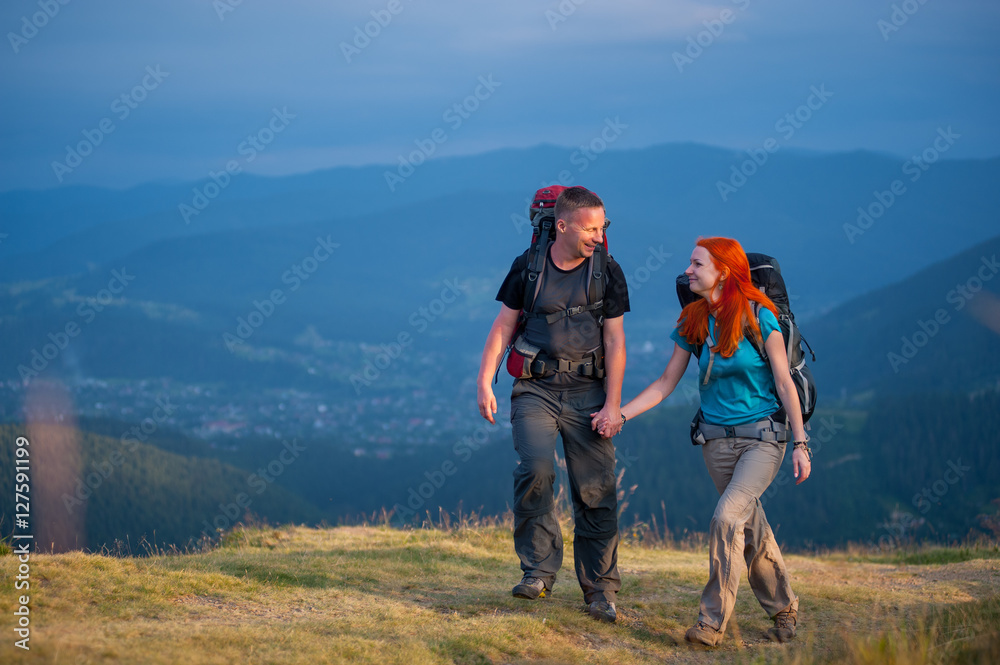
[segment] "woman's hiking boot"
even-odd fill
[[[723,640],[724,634],[701,621],[695,625],[688,629],[685,635],[685,639],[689,642],[711,646],[718,646]]]
[[[796,636],[797,610],[790,609],[778,613],[774,618],[775,623],[774,627],[768,629],[767,634],[772,641],[783,643],[789,641]]]

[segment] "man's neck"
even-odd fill
[[[561,270],[568,271],[572,270],[580,266],[586,259],[585,257],[573,256],[560,245],[557,241],[550,247],[550,256],[555,266]]]

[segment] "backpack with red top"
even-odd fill
[[[590,259],[589,304],[545,315],[534,312],[534,305],[539,292],[550,246],[555,239],[556,231],[555,204],[560,194],[569,187],[554,185],[536,190],[529,212],[533,230],[531,242],[527,252],[527,264],[522,274],[525,291],[524,303],[512,341],[508,347],[507,368],[509,375],[519,379],[536,378],[558,372],[570,371],[597,378],[604,377],[603,356],[577,360],[546,357],[540,348],[529,343],[524,337],[525,321],[532,316],[544,317],[550,325],[563,318],[589,313],[594,316],[599,325],[603,325],[602,309],[607,277],[606,271],[608,255],[606,233],[602,245],[598,245]]]

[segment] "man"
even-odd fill
[[[603,306],[588,312],[592,254],[603,250],[603,234],[607,224],[603,200],[581,186],[562,191],[555,204],[555,237],[548,252],[531,312],[526,313],[524,339],[541,350],[538,359],[545,363],[541,375],[515,380],[511,397],[511,416],[514,444],[520,460],[514,472],[514,542],[524,576],[512,591],[514,596],[529,599],[541,598],[552,589],[563,557],[563,540],[554,509],[554,457],[557,435],[561,432],[574,512],[574,551],[576,571],[591,617],[608,622],[616,621],[616,597],[621,585],[617,564],[618,538],[615,453],[611,438],[621,427],[621,390],[626,358],[623,314],[629,310],[627,284],[619,264],[607,257]],[[526,299],[527,251],[514,262],[496,297],[503,304],[485,343],[478,379],[478,404],[481,416],[493,424],[498,405],[490,383],[516,328]],[[602,437],[595,429],[605,427],[609,438]]]

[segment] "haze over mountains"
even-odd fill
[[[511,259],[527,245],[526,199],[537,186],[558,180],[589,186],[606,198],[611,249],[631,279],[633,308],[627,324],[644,340],[658,338],[676,315],[672,278],[683,269],[696,236],[726,234],[742,240],[749,251],[766,251],[780,259],[800,322],[809,323],[837,305],[895,282],[997,234],[1000,159],[939,161],[914,174],[913,162],[870,153],[826,154],[778,151],[757,167],[749,154],[695,145],[675,144],[640,150],[586,153],[547,146],[426,162],[390,192],[385,173],[408,172],[394,167],[343,168],[271,180],[238,173],[205,209],[186,223],[178,208],[212,183],[153,184],[123,191],[71,188],[41,192],[17,191],[0,195],[9,234],[0,247],[0,280],[21,285],[4,293],[4,326],[10,349],[0,371],[11,379],[27,354],[89,297],[107,285],[113,270],[123,268],[136,277],[110,308],[125,347],[129,329],[154,346],[159,338],[185,339],[193,356],[227,351],[222,338],[277,288],[287,296],[249,343],[281,347],[312,326],[324,340],[381,343],[412,327],[407,320],[441,293],[447,279],[462,290],[457,303],[443,313],[448,326],[427,325],[428,338],[445,337],[460,348],[475,349],[495,312],[494,292]],[[319,238],[338,246],[329,259],[299,278],[287,273],[315,250]],[[179,348],[165,366],[147,368],[153,375],[178,370],[185,354]],[[742,182],[731,174],[738,168],[752,174],[738,190],[719,193],[719,183]],[[105,374],[99,356],[84,372]],[[859,223],[859,206],[870,213]],[[88,355],[81,335],[79,352]]]

